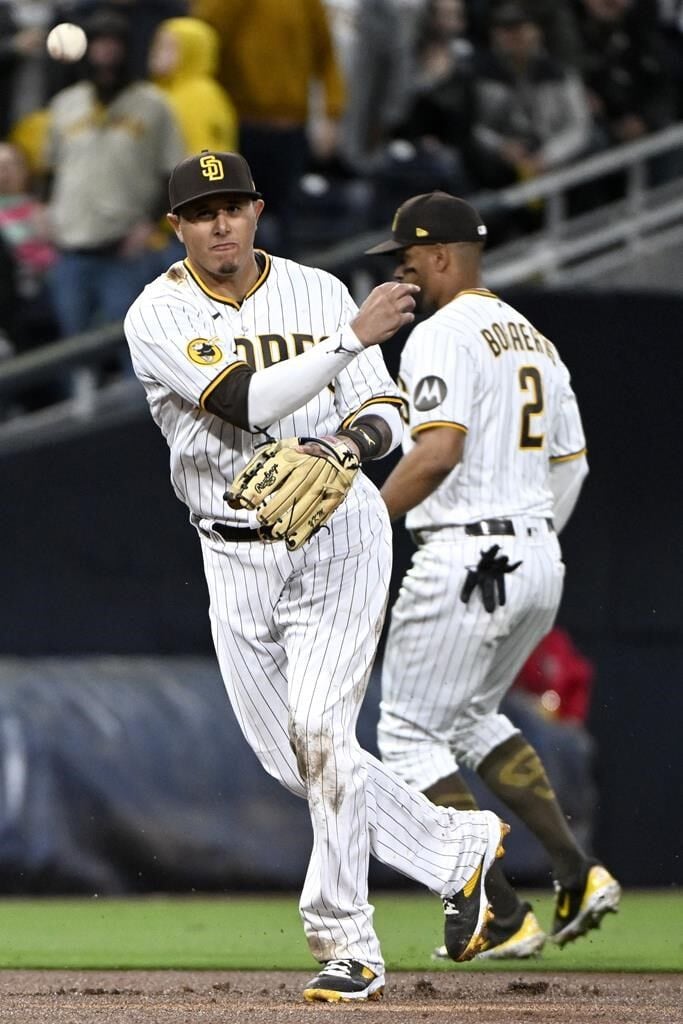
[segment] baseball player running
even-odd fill
[[[569,375],[554,345],[516,310],[482,285],[480,264],[487,230],[477,212],[463,200],[438,192],[408,199],[396,212],[391,239],[368,251],[396,253],[396,281],[419,284],[421,305],[435,313],[413,329],[402,353],[399,382],[409,405],[409,424],[403,440],[403,456],[380,490],[392,520],[404,516],[417,548],[393,609],[383,664],[379,743],[383,762],[438,804],[473,809],[477,803],[458,770],[459,763],[475,770],[487,785],[535,833],[551,857],[557,896],[551,939],[561,946],[599,924],[605,912],[617,910],[621,888],[607,870],[578,848],[535,750],[497,708],[523,663],[553,624],[562,594],[564,568],[557,536],[570,516],[588,469],[583,430]],[[546,937],[529,904],[520,901],[497,864],[491,872],[489,893],[494,913],[482,958],[524,957],[540,951]]]
[[[359,747],[354,730],[385,613],[391,556],[391,531],[385,505],[359,464],[387,453],[401,440],[400,398],[376,346],[413,319],[415,284],[389,283],[376,288],[358,310],[343,284],[331,275],[254,249],[254,236],[264,204],[244,159],[237,154],[203,152],[180,163],[170,176],[170,221],[188,256],[150,284],[129,310],[124,326],[135,370],[145,389],[151,413],[169,444],[172,484],[199,536],[210,599],[210,622],[221,673],[241,730],[268,773],[308,802],[313,834],[310,863],[299,906],[311,952],[324,966],[305,988],[305,999],[335,1002],[380,997],[384,986],[384,966],[368,897],[369,853],[426,886],[444,900],[446,948],[453,959],[470,959],[483,944],[488,908],[485,883],[507,828],[493,813],[439,808]]]

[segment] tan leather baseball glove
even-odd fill
[[[255,510],[263,539],[269,541],[284,540],[291,551],[299,548],[326,523],[346,497],[360,465],[356,451],[341,438],[327,436],[319,438],[297,437],[271,442],[261,447],[235,479],[225,497],[230,507]]]

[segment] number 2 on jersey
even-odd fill
[[[519,385],[521,390],[529,395],[530,400],[522,406],[520,432],[520,449],[539,449],[543,447],[544,441],[544,433],[534,434],[531,430],[531,418],[541,414],[544,409],[543,383],[541,372],[537,367],[528,365],[519,368]]]

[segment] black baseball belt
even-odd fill
[[[515,536],[518,532],[513,521],[506,518],[492,518],[470,523],[460,527],[443,527],[448,528],[462,529],[466,536],[480,537],[485,536]],[[439,532],[440,527],[430,529],[423,529],[415,531],[411,531],[415,541],[419,544],[423,543],[432,535]],[[541,520],[546,524],[548,532],[554,532],[554,524],[551,518]],[[532,528],[527,526],[522,529],[530,536],[532,532]]]
[[[494,518],[464,525],[465,534],[468,536],[485,536],[516,535],[516,531],[515,526],[512,520],[503,518]],[[548,532],[554,532],[554,524],[552,518],[545,518],[545,522],[547,526]],[[530,528],[526,528],[527,534]]]
[[[224,540],[233,542],[252,541],[260,540],[259,532],[257,529],[246,527],[232,527],[220,522],[213,522],[211,525],[211,531],[220,535]],[[211,537],[211,533],[201,527],[197,527],[204,536]]]

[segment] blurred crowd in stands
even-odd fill
[[[295,256],[386,224],[397,204],[410,195],[438,187],[467,197],[525,180],[623,142],[637,139],[683,119],[683,0],[108,0],[0,0],[0,353],[24,350],[118,320],[146,282],[183,254],[165,222],[168,172],[183,155],[203,149],[237,149],[247,157],[268,206],[259,229],[260,244],[274,252]],[[85,57],[73,65],[48,58],[44,42],[51,27],[65,20],[85,28],[89,42]]]

